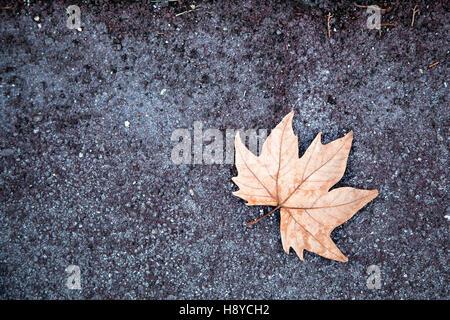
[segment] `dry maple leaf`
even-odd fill
[[[256,156],[245,147],[237,133],[235,140],[236,159],[235,163],[238,171],[238,176],[232,179],[240,189],[232,194],[247,201],[246,205],[266,205],[276,207],[270,212],[256,220],[248,223],[249,227],[279,209],[281,217],[280,226],[282,244],[285,252],[289,254],[289,248],[293,248],[301,260],[303,260],[303,250],[314,252],[326,258],[343,262],[349,261],[330,238],[331,231],[349,219],[360,209],[378,195],[378,190],[364,190],[347,187],[336,188],[330,191],[328,190],[341,179],[344,174],[353,136],[352,130],[343,137],[325,145],[321,144],[321,133],[318,134],[301,158],[298,157],[298,139],[293,132],[292,125],[293,111],[291,111],[272,131],[264,143],[260,156]]]

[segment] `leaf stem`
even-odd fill
[[[247,223],[247,227],[251,227],[254,224],[258,222],[266,217],[270,215],[280,208],[281,208],[282,205],[278,205],[277,207],[272,210],[268,213],[261,217],[253,221]]]

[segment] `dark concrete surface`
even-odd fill
[[[449,13],[446,1],[389,2],[376,4],[388,9],[381,21],[398,27],[382,27],[382,34],[366,29],[367,12],[346,1],[244,1],[196,2],[198,10],[175,16],[189,9],[192,2],[171,3],[166,7],[133,3],[41,2],[1,1],[0,24],[0,198],[0,298],[5,299],[231,299],[449,299],[448,222],[448,154],[449,142],[448,55]],[[295,109],[294,130],[299,136],[301,154],[321,129],[326,143],[353,129],[355,134],[346,174],[338,185],[380,190],[379,196],[331,234],[333,239],[350,261],[346,264],[327,260],[309,252],[302,263],[294,253],[286,256],[281,247],[278,213],[247,229],[245,223],[269,211],[269,207],[250,207],[230,193],[238,188],[230,180],[237,173],[233,165],[175,165],[171,160],[171,134],[177,127],[192,130],[194,121],[202,121],[204,129],[253,128],[272,129],[291,109]],[[77,3],[81,9],[81,32],[66,28],[66,6]],[[67,289],[65,268],[71,264],[80,266],[82,290]],[[373,264],[380,268],[381,290],[368,290],[366,269]],[[410,27],[413,4],[420,6],[414,26]],[[327,13],[332,12],[330,40],[327,35]]]

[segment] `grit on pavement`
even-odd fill
[[[156,3],[76,0],[70,1],[0,1],[0,162],[0,299],[449,299],[448,231],[450,214],[448,204],[449,97],[448,62],[449,8],[445,1],[390,2],[377,4],[382,7],[381,30],[367,28],[367,8],[355,6],[352,1],[221,1]],[[344,264],[305,251],[305,262],[281,249],[278,212],[249,228],[245,224],[272,210],[266,206],[246,206],[244,201],[231,194],[238,188],[230,179],[238,174],[233,164],[175,164],[170,154],[179,141],[172,141],[172,132],[184,128],[193,136],[195,123],[200,122],[204,130],[218,128],[225,138],[226,129],[273,129],[290,110],[294,110],[293,130],[298,135],[300,156],[320,130],[325,144],[353,130],[354,138],[344,178],[336,185],[379,190],[379,196],[331,234],[333,240],[350,261]],[[66,286],[68,265],[79,266],[81,290],[71,290]],[[67,6],[80,6],[80,30],[67,27]],[[379,272],[380,289],[370,289],[368,267],[374,265]],[[420,10],[412,21],[413,6]]]

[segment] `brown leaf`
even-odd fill
[[[344,174],[353,136],[352,130],[343,137],[325,145],[321,144],[321,133],[319,133],[301,158],[298,157],[298,140],[293,131],[292,126],[293,110],[272,130],[264,144],[260,156],[256,156],[248,150],[242,142],[238,133],[235,140],[236,159],[235,163],[238,171],[238,176],[232,179],[240,189],[232,194],[247,201],[247,205],[264,205],[276,207],[272,211],[247,225],[251,225],[279,209],[281,217],[280,226],[281,238],[284,251],[289,254],[289,248],[293,248],[301,260],[303,260],[303,250],[314,252],[326,258],[343,262],[349,261],[337,247],[330,237],[331,231],[349,219],[360,209],[378,195],[378,190],[364,190],[347,187],[337,188],[330,191],[328,190],[341,179]]]

